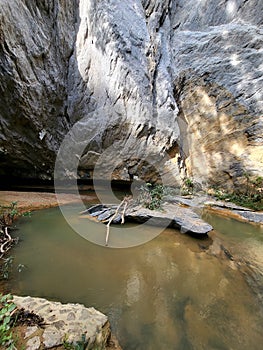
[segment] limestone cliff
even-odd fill
[[[263,62],[263,4],[261,0],[186,0],[136,0],[132,1],[114,0],[47,0],[43,1],[11,0],[0,0],[0,61],[0,147],[1,173],[37,178],[47,178],[52,177],[55,156],[63,137],[76,122],[82,120],[77,129],[87,128],[87,133],[92,133],[93,137],[84,154],[77,154],[80,159],[80,175],[92,174],[93,167],[100,154],[114,143],[117,154],[119,149],[126,156],[119,162],[113,157],[106,157],[105,166],[116,168],[113,177],[127,179],[135,175],[155,179],[154,168],[171,176],[174,183],[184,176],[189,176],[205,186],[212,183],[231,186],[239,181],[244,171],[263,175],[262,99]],[[153,160],[142,159],[140,151],[149,153]],[[172,158],[162,165],[161,159],[166,152]]]
[[[75,30],[75,24],[78,19],[78,9],[76,1],[52,0],[0,0],[0,158],[1,164],[0,173],[8,176],[12,175],[33,178],[48,178],[52,176],[55,157],[61,141],[69,127],[69,121],[67,110],[68,83],[69,61],[74,49],[76,35]]]

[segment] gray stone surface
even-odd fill
[[[29,339],[27,342],[27,348],[25,349],[30,350],[38,350],[40,348],[41,342],[39,337],[38,336],[34,336],[34,337]]]
[[[115,143],[114,154],[103,154],[100,176],[107,176],[105,169],[113,167],[113,178],[126,180],[133,176],[155,180],[159,172],[174,184],[180,182],[183,176],[190,176],[205,187],[209,183],[227,187],[242,184],[242,175],[245,170],[261,176],[263,172],[262,97],[262,44],[263,4],[261,0],[201,0],[137,0],[133,1],[111,0],[94,1],[78,0],[66,2],[59,0],[49,0],[32,2],[27,0],[1,0],[0,111],[0,146],[1,174],[14,174],[27,177],[42,178],[52,178],[54,160],[62,138],[76,121],[83,120],[72,137],[78,143],[85,142],[85,137],[92,134],[92,141],[84,154],[75,154],[80,160],[81,177],[91,176],[94,165],[105,149]],[[65,155],[65,174],[74,177],[71,167],[67,162],[68,154],[76,151],[73,146]],[[164,150],[168,152],[172,160],[163,159]]]
[[[38,327],[36,326],[29,326],[29,328],[28,326],[25,334],[25,338],[27,338],[31,336],[33,334],[38,330]]]
[[[209,199],[203,203],[205,206],[209,206],[225,208],[227,209],[241,211],[248,211],[246,212],[252,211],[251,209],[240,206],[237,205],[231,202],[224,201],[218,200],[214,200],[210,198],[211,199]]]
[[[56,0],[33,1],[27,0],[0,0],[0,7],[0,96],[0,158],[1,164],[0,175],[4,174],[47,179],[53,177],[53,165],[56,153],[64,134],[69,129],[69,123],[67,111],[68,87],[68,71],[69,61],[73,53],[76,35],[75,26],[78,16],[78,2],[74,0],[70,1]]]
[[[247,221],[252,222],[263,225],[263,212],[257,213],[258,212],[244,211],[234,210],[235,213],[239,215],[239,216]]]
[[[190,208],[182,207],[176,204],[164,204],[162,207],[162,211],[154,211],[144,208],[140,207],[131,211],[128,211],[127,215],[127,219],[131,219],[135,221],[144,222],[151,218],[155,218],[157,224],[178,228],[180,229],[181,233],[188,233],[200,235],[206,234],[212,230],[213,230],[213,227],[200,218],[201,217]]]
[[[125,220],[134,222],[145,223],[156,226],[168,227],[172,227],[179,228],[182,233],[189,233],[193,234],[202,235],[206,234],[211,231],[213,227],[200,218],[201,217],[190,208],[183,207],[175,203],[163,203],[161,210],[150,210],[146,208],[139,205],[137,206],[129,206],[125,212]],[[117,220],[113,221],[113,223],[120,223],[122,215],[118,214]],[[96,217],[98,221],[103,221],[100,215]],[[111,205],[108,212],[114,214],[111,209]]]
[[[86,342],[89,343],[89,349],[98,348],[104,349],[110,334],[110,329],[107,316],[106,316],[93,308],[87,308],[83,305],[77,304],[62,304],[58,302],[51,302],[41,298],[25,297],[14,296],[14,302],[19,308],[23,308],[27,311],[33,312],[44,318],[44,329],[36,327],[27,327],[25,335],[26,345],[28,350],[34,350],[42,348],[48,349],[63,345],[63,341],[76,344],[76,342],[81,340],[83,335],[85,335]]]

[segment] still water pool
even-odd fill
[[[13,255],[15,256],[13,276],[9,286],[12,293],[42,297],[63,302],[76,302],[95,307],[109,316],[113,331],[119,340],[124,350],[174,350],[209,349],[258,350],[262,349],[263,339],[262,328],[263,322],[262,307],[239,271],[226,262],[199,249],[199,241],[168,228],[154,239],[140,246],[125,249],[109,248],[94,244],[77,234],[67,223],[58,208],[34,212],[31,218],[18,221],[20,242],[14,249]],[[77,205],[70,205],[68,210],[80,226],[95,235],[105,238],[105,226],[78,217],[79,209]],[[242,245],[242,237],[233,233],[229,238],[233,244]],[[143,225],[141,234],[146,235],[156,228]],[[26,265],[20,273],[15,268],[20,264]],[[262,241],[258,240],[257,244],[262,253]],[[210,245],[210,240],[202,241],[202,245]],[[253,231],[249,238],[262,233]],[[247,230],[250,225],[245,225],[242,229]],[[218,231],[221,222],[217,221]]]

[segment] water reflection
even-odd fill
[[[94,306],[109,316],[114,332],[125,350],[196,349],[236,349],[241,350],[260,349],[263,342],[262,329],[262,319],[260,315],[258,301],[251,292],[239,271],[233,269],[226,263],[200,249],[198,241],[174,231],[167,229],[158,237],[144,245],[127,249],[110,249],[95,245],[77,235],[65,222],[57,208],[35,212],[30,222],[20,221],[20,229],[21,242],[15,249],[15,265],[22,263],[28,268],[20,273],[16,272],[10,287],[13,293],[36,295],[66,302],[79,302],[89,306]],[[102,225],[92,225],[88,220],[80,222],[95,232],[100,232]],[[76,214],[76,207],[72,207],[72,215]]]

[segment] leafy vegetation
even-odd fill
[[[183,184],[181,190],[181,195],[192,195],[194,190],[194,183],[192,179],[187,177],[183,179]]]
[[[6,257],[7,252],[11,249],[12,245],[17,242],[17,238],[12,238],[10,231],[10,226],[12,226],[14,219],[20,216],[25,216],[29,217],[31,214],[31,212],[20,213],[17,207],[17,202],[12,202],[8,205],[0,205],[0,247],[1,251],[0,260],[1,264],[0,265],[0,279],[7,280],[9,278],[11,267],[12,269],[13,258],[12,256]],[[18,266],[18,271],[21,272],[24,267],[21,263]]]
[[[161,209],[162,202],[165,192],[165,187],[162,185],[158,184],[154,185],[150,183],[146,183],[146,185],[142,186],[140,189],[139,203],[151,210],[156,210]]]
[[[12,268],[14,257],[12,256],[10,256],[6,258],[1,259],[3,260],[3,264],[0,267],[0,279],[8,280],[9,278],[10,272]]]
[[[82,336],[81,340],[80,340],[75,343],[69,342],[66,340],[64,340],[63,345],[64,349],[69,350],[83,350],[87,349],[88,344],[88,340],[87,342],[85,334],[82,334]]]
[[[17,206],[17,202],[11,202],[11,204],[7,206],[0,205],[0,225],[4,226],[8,226],[12,225],[14,219],[18,214]]]
[[[238,205],[246,207],[255,210],[263,210],[263,178],[259,176],[254,178],[245,172],[244,176],[245,180],[245,188],[242,192],[240,189],[232,192],[233,193],[228,193],[224,191],[216,189],[214,193],[215,197],[221,200],[225,200],[230,201]]]
[[[8,205],[0,205],[0,225],[3,226],[11,226],[13,223],[14,219],[20,216],[30,217],[31,216],[31,212],[29,211],[22,213],[20,213],[17,207],[17,202],[12,202]]]
[[[12,322],[13,322],[11,318],[12,314],[16,308],[16,305],[13,303],[11,294],[5,295],[0,294],[0,345],[4,347],[4,348],[8,350],[12,350],[15,349],[15,342],[13,338],[12,329]]]

